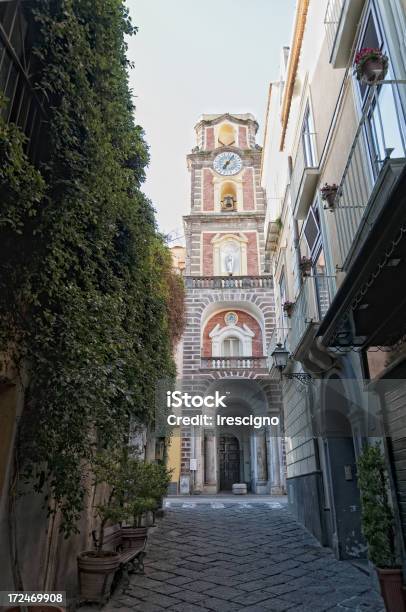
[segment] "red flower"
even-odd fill
[[[356,53],[355,60],[354,59],[356,65],[357,64],[361,62],[364,58],[368,56],[377,57],[382,57],[382,53],[380,49],[374,48],[364,48],[362,49]]]

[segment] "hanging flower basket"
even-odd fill
[[[309,276],[312,266],[312,259],[305,256],[301,257],[300,268],[303,276]]]
[[[294,305],[294,302],[286,301],[285,301],[283,305],[283,310],[289,318],[291,317]]]
[[[326,203],[328,208],[333,209],[335,204],[336,196],[337,198],[338,187],[335,183],[331,185],[326,182],[320,191],[322,200]]]
[[[382,81],[385,77],[387,73],[389,64],[388,58],[380,49],[364,48],[357,53],[354,61],[356,78],[360,81],[370,85]]]

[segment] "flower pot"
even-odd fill
[[[104,551],[99,554],[93,551],[85,551],[80,554],[77,559],[80,596],[81,601],[97,602],[104,603],[109,598],[114,575],[118,568],[120,563],[120,555],[115,552]]]
[[[139,548],[140,545],[143,546],[148,536],[148,527],[140,527],[136,528],[132,527],[122,527],[121,530],[122,543],[123,549]]]
[[[337,194],[337,189],[332,189],[327,191],[323,191],[322,196],[323,201],[325,201],[327,205],[327,207],[331,209],[334,208],[335,201]]]
[[[387,71],[387,67],[386,67],[382,58],[368,59],[363,65],[361,69],[362,79],[365,83],[370,84],[383,80],[385,78]]]
[[[283,310],[289,318],[291,317],[293,310],[293,308],[294,304],[290,302],[287,302],[283,304]]]
[[[406,608],[404,596],[402,576],[402,570],[399,568],[386,569],[376,568],[379,580],[382,595],[387,612],[406,612]]]
[[[312,263],[311,259],[306,258],[302,258],[302,259],[300,263],[300,269],[304,277],[308,276],[311,271],[312,267]]]

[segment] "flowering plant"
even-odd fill
[[[285,301],[283,304],[283,310],[290,318],[295,303],[290,301]]]
[[[335,184],[331,184],[325,183],[325,184],[321,189],[320,191],[323,199],[330,193],[332,192],[336,192],[338,189],[338,185],[334,183]]]
[[[381,63],[381,72],[379,75],[379,79],[383,79],[386,74],[389,62],[388,58],[379,48],[364,48],[356,53],[354,61],[355,67],[355,73],[358,80],[362,80],[366,78],[368,80],[379,80],[365,74],[366,70],[365,70],[367,62],[371,61]]]

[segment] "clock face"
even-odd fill
[[[229,176],[237,174],[242,168],[242,161],[238,154],[229,151],[218,154],[214,160],[213,166],[216,171],[220,174],[225,176]]]

